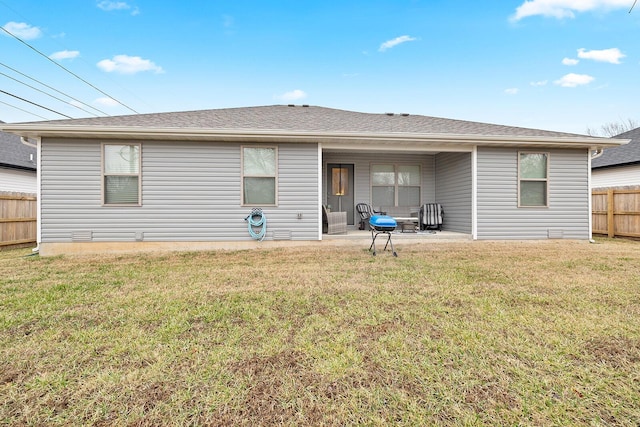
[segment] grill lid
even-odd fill
[[[370,217],[369,222],[372,227],[378,228],[395,229],[397,225],[396,221],[393,217],[386,215],[374,215]]]

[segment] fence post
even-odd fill
[[[615,235],[614,207],[614,190],[611,188],[607,190],[607,232],[609,238],[613,238]]]

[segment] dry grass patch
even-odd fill
[[[635,426],[640,424],[640,283],[638,276],[640,252],[637,242],[602,239],[595,244],[579,242],[465,242],[398,245],[399,257],[376,256],[357,246],[150,255],[55,258],[28,257],[25,250],[0,252],[0,422],[15,425],[450,425],[604,425]]]

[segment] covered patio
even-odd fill
[[[400,239],[473,239],[473,195],[474,177],[472,172],[474,151],[471,147],[456,147],[457,151],[427,145],[419,149],[415,146],[396,144],[386,150],[358,150],[353,147],[341,150],[323,146],[322,159],[322,188],[323,204],[333,211],[346,212],[348,228],[347,237],[335,237],[349,239],[361,237],[371,238],[371,232],[358,230],[360,219],[356,206],[362,203],[367,204],[375,211],[382,211],[395,218],[399,218],[397,228],[393,235]],[[400,219],[414,217],[417,225],[420,208],[428,203],[439,203],[444,209],[444,219],[441,231],[413,230],[412,225]],[[327,234],[323,234],[323,240],[327,239]]]

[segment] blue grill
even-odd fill
[[[394,248],[391,239],[391,233],[397,228],[397,222],[393,217],[385,215],[372,215],[369,220],[372,236],[372,242],[369,248],[370,252],[373,248],[373,255],[376,256],[376,249],[375,245],[376,239],[379,234],[387,234],[387,241],[383,250],[384,251],[389,246],[392,253],[397,258],[397,254]]]

